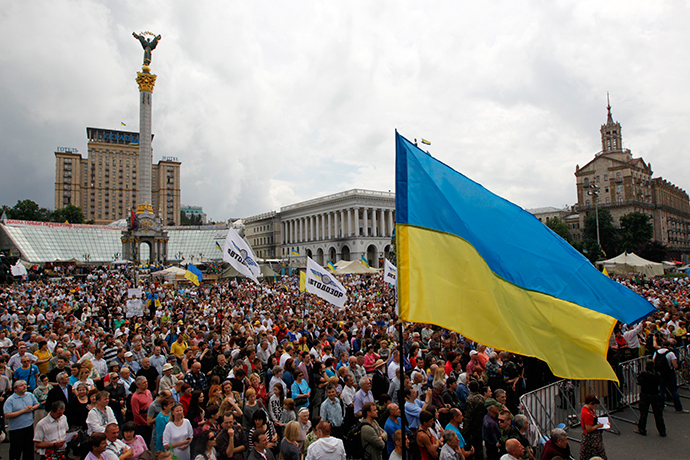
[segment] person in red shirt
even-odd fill
[[[581,411],[581,424],[583,429],[583,433],[580,450],[580,459],[589,459],[598,456],[606,459],[606,455],[603,442],[602,430],[603,424],[599,422],[595,411],[600,402],[594,394],[588,394],[585,399],[585,403]]]

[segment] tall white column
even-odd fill
[[[340,213],[340,234],[343,238],[344,237],[346,236],[345,229],[345,210],[341,210]]]
[[[369,236],[368,229],[368,208],[365,207],[364,210],[363,216],[364,236],[367,237]]]
[[[321,222],[321,231],[320,238],[321,240],[325,240],[325,232],[326,218],[325,214],[321,214],[320,216]]]
[[[152,123],[151,119],[152,111],[152,94],[157,76],[146,71],[142,72],[137,72],[137,82],[139,86],[140,94],[139,98],[140,112],[138,173],[137,176],[137,200],[139,205],[147,204],[152,205],[152,195],[151,191],[152,181],[152,160],[151,137]],[[161,204],[158,209],[162,208]]]
[[[359,234],[359,209],[360,208],[357,207],[353,208],[354,220],[354,234],[356,238]]]
[[[326,216],[327,224],[327,231],[326,236],[329,241],[332,237],[331,236],[331,212],[328,212]]]
[[[377,233],[377,220],[376,215],[378,211],[377,209],[373,208],[372,211],[372,236],[374,237],[378,236]]]

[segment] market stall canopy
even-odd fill
[[[219,279],[224,279],[238,277],[243,277],[245,276],[240,274],[234,268],[228,267],[219,275]],[[267,278],[278,277],[279,275],[275,272],[267,265],[263,264],[259,264],[261,272],[260,278]]]
[[[380,269],[368,267],[360,260],[348,261],[344,261],[342,260],[333,265],[337,268],[336,269],[335,274],[341,275],[348,274],[376,274],[380,272]]]
[[[176,267],[169,267],[169,268],[151,273],[151,276],[157,277],[161,277],[167,279],[175,279],[178,275],[183,276],[187,270]]]
[[[626,276],[636,274],[643,275],[649,278],[656,276],[660,276],[664,274],[664,267],[662,263],[653,262],[642,258],[633,253],[624,252],[618,256],[611,259],[597,262],[598,267],[604,267],[610,275],[617,275]]]

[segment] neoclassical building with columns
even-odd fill
[[[282,207],[280,211],[281,228],[280,233],[281,252],[284,257],[296,261],[308,256],[321,265],[340,260],[357,260],[363,256],[372,267],[378,268],[391,249],[391,239],[394,227],[395,193],[389,192],[354,189]]]

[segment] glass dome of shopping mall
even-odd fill
[[[90,263],[109,263],[122,258],[122,245],[121,238],[124,225],[119,221],[107,226],[5,220],[0,225],[0,248],[6,254],[20,257],[24,260],[32,263],[41,264],[49,262],[73,260]],[[222,247],[227,234],[227,228],[216,226],[201,226],[199,227],[163,227],[169,238],[167,260],[172,262],[195,257],[219,260],[223,257],[221,252],[216,245],[216,241]],[[148,245],[141,245],[141,260],[147,260]]]

